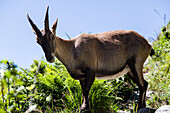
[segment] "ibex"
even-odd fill
[[[54,62],[55,57],[57,58],[64,64],[72,78],[79,80],[82,90],[83,103],[80,109],[83,111],[90,112],[89,101],[89,91],[95,79],[95,78],[102,79],[114,79],[126,74],[138,85],[140,92],[138,103],[138,109],[146,107],[146,102],[145,97],[148,84],[146,80],[144,80],[142,69],[143,69],[143,64],[151,52],[152,48],[150,44],[140,35],[134,31],[130,30],[123,30],[111,31],[102,33],[94,34],[88,34],[84,33],[72,39],[66,40],[61,38],[57,36],[55,32],[57,27],[58,17],[50,29],[49,26],[48,11],[49,7],[47,7],[45,18],[45,29],[40,31],[27,14],[28,21],[29,21],[36,36],[37,43],[41,46],[45,54],[46,60],[51,63]]]

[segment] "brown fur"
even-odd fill
[[[95,76],[98,77],[111,76],[120,72],[124,70],[126,66],[129,69],[128,74],[131,79],[139,86],[140,92],[140,97],[138,103],[139,108],[142,108],[146,106],[145,102],[145,98],[147,86],[147,82],[144,80],[142,72],[143,65],[146,59],[149,55],[151,51],[151,46],[142,36],[135,32],[130,30],[122,30],[112,31],[96,34],[86,34],[84,33],[74,38],[69,40],[65,40],[55,35],[55,31],[57,26],[57,20],[53,25],[51,30],[49,30],[48,25],[49,25],[48,20],[48,7],[47,9],[45,21],[48,24],[45,24],[45,30],[42,30],[40,34],[38,29],[33,23],[27,14],[27,16],[30,23],[37,36],[37,41],[42,47],[45,53],[47,61],[52,62],[54,61],[54,56],[60,60],[64,64],[71,76],[75,79],[79,80],[82,88],[83,98],[83,102],[81,110],[90,110],[89,105],[89,101],[88,97],[90,88],[93,83]]]
[[[150,53],[151,47],[145,39],[134,31],[124,31],[120,30],[122,31],[114,31],[106,32],[98,34],[82,34],[75,38],[70,40],[65,40],[61,39],[58,37],[56,38],[56,42],[58,46],[55,52],[55,54],[60,61],[66,66],[68,70],[72,71],[75,74],[79,74],[75,72],[82,66],[81,68],[85,68],[88,67],[96,72],[100,71],[104,71],[113,72],[118,70],[125,66],[129,59],[134,56],[139,57],[139,61],[136,62],[144,62],[147,57]]]

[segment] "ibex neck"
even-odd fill
[[[73,59],[73,55],[74,45],[74,41],[72,40],[65,40],[58,37],[56,37],[56,45],[55,54],[56,58],[60,60],[65,66],[70,64],[70,63]]]

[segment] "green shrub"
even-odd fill
[[[1,109],[8,111],[15,112],[24,112],[29,109],[30,110],[38,109],[44,112],[74,112],[79,111],[82,101],[81,93],[81,89],[79,81],[72,79],[67,72],[65,67],[57,59],[54,65],[50,65],[43,61],[36,61],[36,59],[29,69],[18,68],[14,63],[6,60],[2,60],[1,63],[1,67],[4,71],[4,76],[1,76],[1,82],[0,86],[1,92],[0,101],[2,105]],[[90,93],[90,104],[93,112],[98,112],[102,110],[112,111],[116,111],[118,109],[122,107],[120,103],[125,99],[126,95],[133,91],[134,87],[129,81],[131,80],[127,77],[122,77],[116,80],[96,80],[92,86]]]
[[[152,59],[149,59],[148,64],[147,62],[145,70],[149,71],[148,72],[147,76],[149,84],[149,90],[154,91],[156,92],[153,95],[152,93],[152,98],[147,101],[147,104],[153,108],[157,108],[163,105],[167,105],[170,104],[170,21],[169,23],[165,28],[165,26],[163,27],[161,32],[158,38],[154,43],[153,41],[153,48],[155,52],[155,57],[154,55]]]

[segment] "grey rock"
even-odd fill
[[[154,113],[156,111],[154,109],[150,108],[145,108],[138,110],[138,112],[136,113]]]

